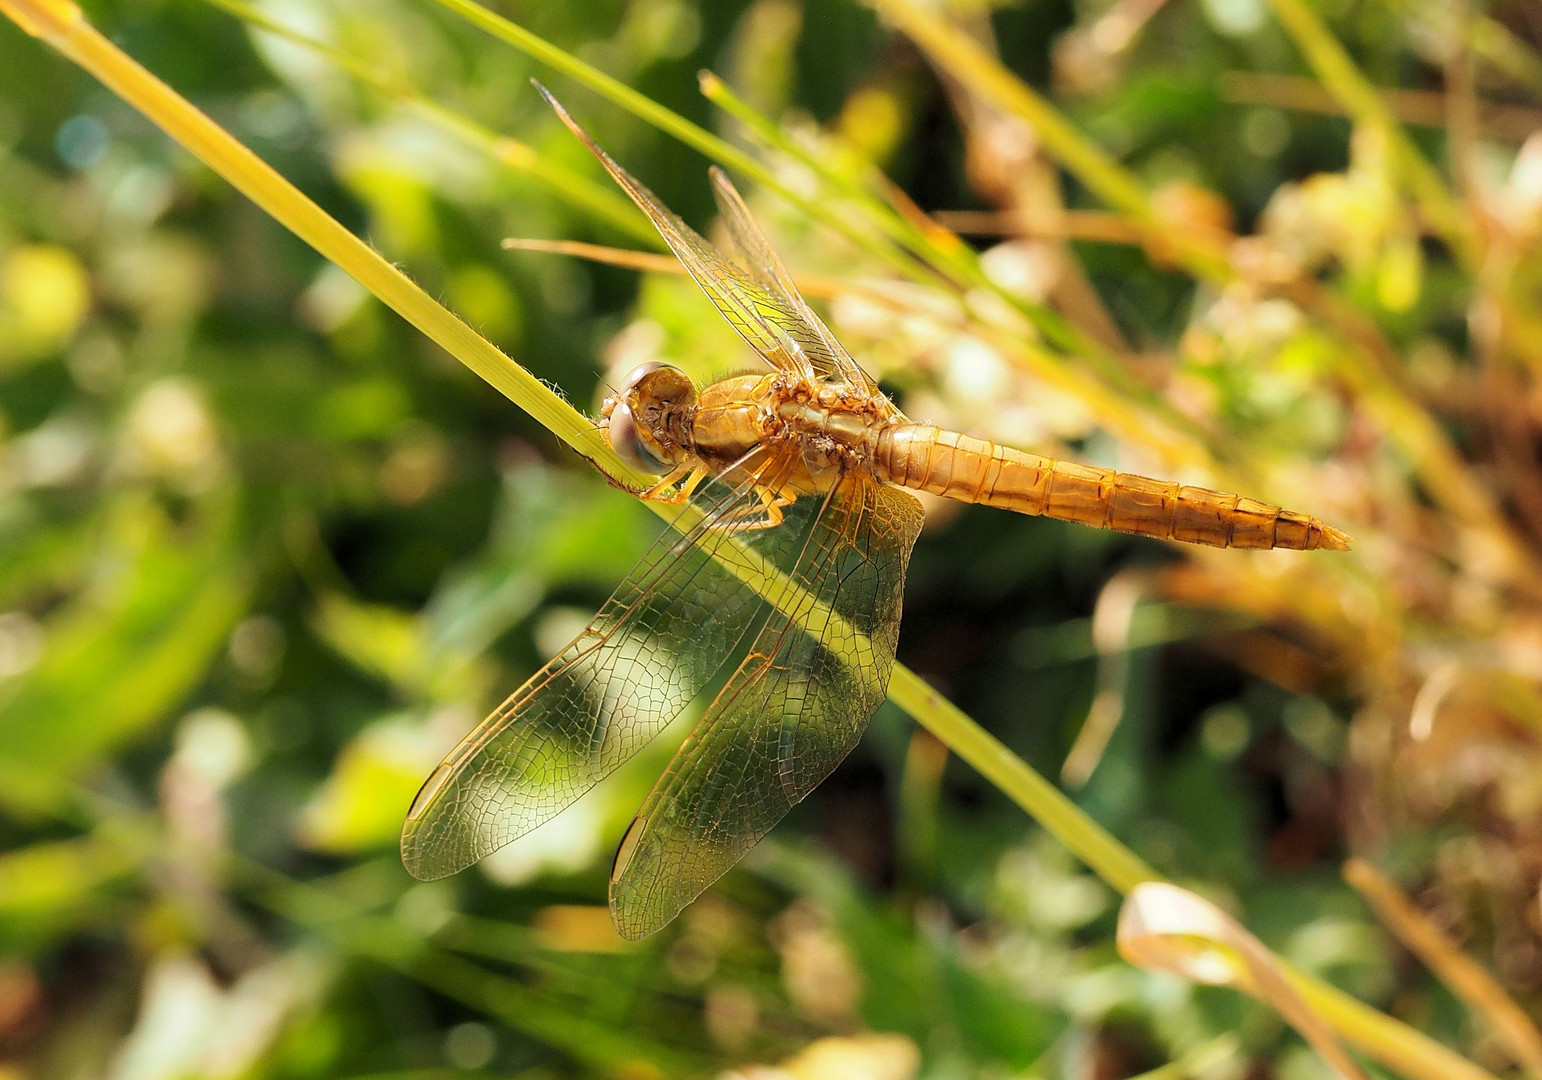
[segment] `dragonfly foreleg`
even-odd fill
[[[686,503],[701,483],[711,476],[706,470],[683,463],[664,476],[651,487],[639,493],[641,499],[675,505]]]

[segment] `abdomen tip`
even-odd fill
[[[1351,537],[1342,531],[1331,526],[1322,525],[1322,536],[1319,547],[1323,549],[1334,550],[1349,550],[1351,545]]]

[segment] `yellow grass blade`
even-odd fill
[[[1342,867],[1345,880],[1360,893],[1390,931],[1460,998],[1472,1013],[1484,1019],[1515,1060],[1535,1080],[1542,1078],[1542,1034],[1523,1009],[1505,993],[1491,975],[1463,952],[1401,893],[1397,886],[1363,859],[1351,859]]]

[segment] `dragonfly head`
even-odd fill
[[[609,442],[620,456],[639,471],[662,476],[680,463],[688,454],[690,425],[696,405],[697,388],[680,369],[657,361],[650,361],[639,366],[629,373],[617,393],[605,399],[601,410],[607,421]]]

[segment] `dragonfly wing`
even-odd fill
[[[897,640],[905,569],[923,519],[919,503],[908,493],[878,484],[869,474],[851,473],[831,495],[790,576],[802,590],[791,618],[774,609],[747,655],[679,751],[632,824],[619,850],[609,892],[613,916],[622,935],[635,940],[659,929],[731,867],[851,752],[886,693]]]
[[[722,170],[713,165],[709,172],[717,205],[751,272],[776,302],[770,310],[763,310],[762,315],[796,344],[818,375],[835,378],[851,386],[877,391],[876,386],[807,303],[784,265],[729,178]]]
[[[728,258],[665,206],[652,192],[611,158],[568,114],[543,86],[536,84],[539,91],[565,124],[596,157],[622,189],[648,217],[692,278],[741,336],[775,368],[805,376],[814,375],[795,340],[788,336],[773,319],[783,306],[777,295]]]
[[[401,844],[404,865],[416,878],[433,879],[455,873],[555,816],[653,739],[715,675],[766,606],[764,600],[712,557],[715,551],[731,564],[744,551],[724,544],[731,535],[750,536],[763,558],[790,559],[781,548],[800,548],[812,524],[812,515],[788,521],[784,527],[739,535],[713,526],[761,507],[757,485],[778,482],[782,464],[760,451],[736,473],[753,477],[733,488],[718,480],[705,485],[689,510],[701,520],[682,535],[668,528],[586,629],[474,730],[438,766],[415,798],[404,826]]]

